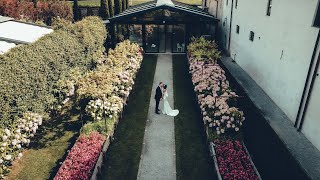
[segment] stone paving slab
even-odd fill
[[[138,175],[137,180],[176,180],[176,165],[175,148],[174,125],[174,118],[163,114],[159,115],[155,114],[155,102],[154,97],[156,88],[161,81],[168,85],[168,89],[169,101],[171,107],[173,107],[173,87],[172,64],[172,54],[159,54],[158,57],[156,69],[153,83],[153,87],[150,99],[150,104],[144,137],[144,141],[139,167]],[[159,107],[161,107],[161,101]]]

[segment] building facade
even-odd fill
[[[320,50],[318,43],[319,39],[319,26],[318,0],[306,0],[308,1],[290,0],[275,1],[269,0],[258,1],[252,0],[203,0],[203,6],[207,8],[209,13],[215,16],[220,20],[219,25],[219,43],[231,58],[236,61],[282,110],[289,118],[298,131],[301,131],[316,148],[320,150],[320,93],[319,60],[318,58]]]

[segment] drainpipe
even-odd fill
[[[229,36],[228,50],[230,54],[230,46],[231,38],[232,26],[233,12],[233,1],[235,0],[232,0],[231,7],[231,12],[230,21]]]
[[[316,77],[318,76],[317,72],[319,67],[320,61],[320,55],[318,55],[318,57],[316,60],[314,69],[311,67],[313,67],[315,59],[317,48],[318,50],[318,46],[320,37],[320,32],[319,30],[312,57],[308,71],[308,73],[305,84],[302,97],[300,103],[298,112],[295,123],[294,127],[298,127],[298,131],[301,131],[303,123],[305,119],[305,115],[308,108],[311,95]],[[309,83],[310,80],[308,79],[312,76],[311,82]],[[302,110],[303,109],[302,115],[301,112]],[[301,114],[301,118],[301,119],[300,118],[300,114]],[[300,119],[300,122],[299,123],[299,119]]]

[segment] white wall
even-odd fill
[[[312,90],[308,107],[305,116],[304,122],[302,127],[302,131],[309,140],[320,150],[320,66],[317,71],[318,76],[316,76],[315,82]],[[318,49],[318,55],[319,57],[320,50],[320,46]]]
[[[231,6],[232,0],[228,0],[228,5],[227,7],[226,2],[227,0],[207,0],[207,2],[208,12],[212,15],[217,16],[216,18],[220,20],[218,24],[218,26],[220,33],[219,32],[220,40],[220,46],[224,47],[226,49],[228,48],[229,34],[230,22]],[[218,13],[216,12],[217,10],[218,12]],[[217,7],[218,4],[218,9]]]
[[[268,0],[238,0],[238,7],[233,9],[230,55],[258,84],[286,114],[293,122],[295,121],[307,75],[319,28],[312,27],[312,24],[316,9],[318,0],[272,0],[271,16],[266,16]],[[308,109],[302,131],[309,140],[320,150],[320,75],[316,80]],[[226,35],[228,40],[231,6],[232,0],[230,0],[227,7],[225,0],[219,0],[219,6],[218,17],[221,21],[221,25],[226,17],[227,19],[226,25],[221,27],[222,31],[221,37]],[[209,12],[215,16],[215,6],[211,7],[214,0],[207,0],[209,5]],[[249,41],[249,34],[252,30],[255,34],[254,41]],[[240,25],[240,33],[236,35],[236,25]],[[225,50],[229,43],[225,43]]]
[[[318,30],[319,28],[311,27],[317,4],[317,0],[289,0],[273,1],[271,12],[271,16],[266,16],[267,0],[260,1],[252,0],[239,0],[237,9],[234,9],[233,20],[233,26],[231,38],[231,49],[230,51],[231,57],[235,57],[236,62],[256,81],[273,100],[287,115],[294,123],[297,114],[310,62],[314,48]],[[249,40],[249,33],[251,30],[256,34],[253,42]],[[235,34],[235,26],[240,25],[240,34]]]
[[[229,43],[229,34],[231,15],[231,6],[232,0],[228,0],[228,5],[226,4],[227,0],[222,0],[222,2],[218,5],[222,6],[222,13],[220,23],[222,32],[221,37],[222,35],[222,43],[224,48],[227,49],[228,49]]]

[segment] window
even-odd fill
[[[271,14],[272,0],[268,0],[267,13],[266,15],[268,16],[272,15]]]
[[[240,28],[238,24],[236,27],[236,33],[239,34],[239,30]]]
[[[228,0],[226,0],[226,5],[228,5]]]
[[[238,4],[238,0],[235,0],[235,9],[237,9]]]
[[[316,10],[313,24],[314,27],[320,27],[320,9],[319,4],[320,6],[320,0],[318,3],[317,10]]]
[[[249,41],[250,39],[250,41],[254,41],[254,32],[252,31],[250,31]]]

